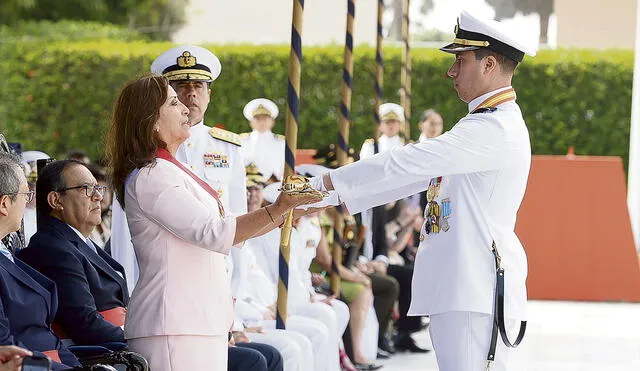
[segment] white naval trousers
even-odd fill
[[[321,371],[325,371],[329,370],[327,360],[330,359],[329,355],[333,353],[328,328],[318,320],[303,316],[293,315],[288,317],[286,324],[287,331],[296,332],[305,336],[312,343],[313,359],[313,367],[308,370]],[[275,329],[276,325],[276,320],[264,320],[262,326],[266,329]]]
[[[377,357],[378,343],[379,329],[379,325],[373,304],[371,304],[368,311],[363,332],[360,343],[361,351],[365,358],[369,360],[375,360]]]
[[[251,341],[270,345],[276,348],[282,356],[283,360],[284,371],[305,371],[309,370],[313,371],[313,349],[310,340],[305,336],[295,331],[287,330],[268,329],[261,333],[245,333]]]
[[[490,345],[493,322],[493,315],[475,312],[453,311],[430,315],[429,332],[438,363],[439,371],[487,371],[487,356]],[[498,334],[495,359],[491,366],[490,371],[512,371],[509,367],[509,359],[514,351],[514,348],[507,348]],[[519,321],[506,319],[506,327],[509,337],[513,336],[519,325]]]
[[[326,326],[328,330],[329,340],[329,351],[323,361],[327,371],[340,371],[339,349],[341,342],[342,334],[348,323],[348,315],[343,323],[338,324],[338,316],[332,307],[324,303],[318,302],[314,303],[306,303],[302,305],[296,306],[294,314],[298,316],[302,316],[317,320]],[[348,307],[344,308],[340,307],[348,313]],[[339,308],[339,304],[336,304],[336,309]]]

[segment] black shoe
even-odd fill
[[[395,351],[394,347],[386,337],[384,337],[379,340],[378,347],[379,350],[382,350],[392,355],[393,353],[394,355]]]
[[[389,353],[379,348],[378,347],[377,355],[377,359],[388,359],[393,355]]]
[[[395,342],[394,341],[396,350],[400,352],[407,351],[413,353],[426,353],[430,351],[429,349],[422,348],[418,346],[415,342],[415,340],[411,337],[409,333],[404,332],[400,332],[396,337]]]
[[[383,367],[384,366],[380,364],[370,363],[355,363],[355,366],[358,370],[365,371],[377,370]]]

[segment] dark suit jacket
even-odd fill
[[[82,238],[65,223],[53,217],[45,217],[27,247],[19,252],[18,256],[40,272],[55,282],[58,288],[59,308],[55,321],[70,338],[78,345],[94,345],[109,342],[124,342],[124,334],[122,329],[105,320],[98,312],[118,307],[128,306],[129,297],[123,267],[97,246],[95,253]]]
[[[57,303],[56,287],[54,283],[18,259],[13,264],[5,255],[0,255],[0,345],[16,345],[35,352],[42,356],[41,352],[52,350],[58,350],[62,361],[69,366],[80,366],[79,362],[50,330],[50,325],[56,313]],[[53,369],[56,370],[68,369],[64,365],[55,363]]]

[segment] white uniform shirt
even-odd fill
[[[373,252],[374,251],[372,243],[373,238],[372,223],[372,209],[362,211],[362,222],[366,229],[361,260],[364,261],[374,259]],[[404,146],[404,143],[398,135],[391,137],[382,134],[378,139],[378,153],[384,153],[391,149]],[[373,140],[368,140],[364,142],[360,152],[360,159],[365,159],[374,155],[374,144]],[[375,260],[383,261],[387,264],[390,263],[387,256],[380,255],[375,257]],[[362,259],[363,257],[367,259]]]
[[[420,142],[430,139],[423,133],[421,133],[419,137],[418,142]]]
[[[393,148],[401,147],[405,144],[398,135],[391,137],[385,135],[381,135],[378,139],[378,153],[383,153]],[[373,140],[368,140],[364,142],[360,152],[360,159],[365,159],[370,157],[374,155],[374,145]]]
[[[212,137],[208,131],[212,129],[201,122],[189,129],[190,136],[177,150],[176,159],[185,164],[199,177],[207,182],[219,195],[225,208],[229,212],[239,215],[247,213],[246,192],[246,178],[244,163],[241,153],[240,146]],[[205,156],[210,157],[218,154],[222,159],[226,159],[222,166],[207,160]]]
[[[302,277],[302,280],[309,293],[315,294],[311,279],[312,275],[309,269],[312,262],[316,256],[316,252],[322,233],[319,217],[304,217],[300,218],[299,224],[296,228],[299,233],[303,243],[303,248],[297,249],[296,258],[299,271]]]
[[[25,237],[25,242],[27,246],[30,240],[30,239],[37,231],[37,215],[35,207],[26,207],[25,210],[23,220],[24,229]]]
[[[283,137],[275,134],[270,131],[260,133],[254,130],[250,133],[246,133],[242,134],[243,139],[242,152],[245,166],[254,163],[265,178],[268,179],[273,175],[280,181],[283,177],[285,158],[285,141]]]
[[[267,276],[273,288],[277,290],[279,275],[278,267],[279,263],[279,246],[281,234],[281,229],[277,228],[261,236],[249,240],[243,249],[250,249],[254,254],[256,259],[262,270]],[[298,267],[297,257],[300,249],[303,249],[302,242],[303,238],[295,228],[292,227],[290,243],[289,277],[288,290],[288,301],[287,305],[289,313],[294,314],[299,306],[310,302],[310,297],[309,292],[304,284],[303,277]]]
[[[426,234],[424,224],[422,230],[423,240],[420,244],[416,258],[412,287],[413,296],[409,314],[422,315],[454,311],[469,311],[493,314],[494,289],[496,276],[494,258],[490,250],[492,241],[496,242],[505,270],[505,316],[514,319],[526,319],[526,290],[527,264],[525,251],[514,231],[517,213],[525,192],[531,161],[531,151],[528,131],[518,105],[513,100],[500,105],[492,112],[469,114],[460,120],[450,131],[428,141],[407,145],[333,171],[330,176],[338,195],[352,213],[408,196],[427,189],[431,178],[443,176],[439,194],[435,200],[442,206],[443,200],[448,202],[450,213],[448,220],[449,230]],[[469,105],[470,112],[488,97],[504,89],[500,89],[474,99]]]

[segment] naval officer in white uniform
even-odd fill
[[[285,157],[285,136],[273,133],[272,129],[278,116],[279,112],[277,105],[271,100],[264,98],[258,98],[252,100],[246,104],[243,110],[243,114],[248,121],[252,129],[251,133],[244,133],[240,134],[242,138],[242,154],[245,160],[245,167],[251,163],[255,164],[269,183],[273,181],[281,181],[283,177]]]
[[[209,127],[204,124],[204,116],[210,102],[211,85],[221,72],[221,63],[215,55],[205,48],[191,45],[181,45],[168,50],[155,59],[150,68],[151,72],[167,77],[178,96],[179,100],[189,108],[190,136],[178,149],[176,158],[207,183],[218,193],[226,210],[237,215],[247,213],[246,198],[245,167],[240,151],[242,143],[239,135],[222,129]],[[114,197],[113,208],[111,245],[112,255],[125,269],[129,288],[132,292],[138,277],[138,268],[125,216],[119,204]]]
[[[394,149],[340,168],[311,181],[315,188],[334,191],[324,204],[344,202],[351,214],[426,190],[428,201],[415,266],[410,314],[431,316],[430,332],[440,371],[458,371],[509,370],[510,351],[502,339],[502,330],[494,326],[494,302],[500,277],[504,277],[504,310],[509,341],[513,341],[521,320],[526,319],[526,296],[527,259],[523,247],[514,231],[517,213],[525,192],[531,161],[531,150],[528,130],[511,84],[514,70],[526,54],[534,56],[536,47],[523,41],[497,21],[481,19],[463,10],[459,18],[454,42],[440,49],[456,56],[448,72],[460,99],[468,104],[469,113],[457,122],[451,130],[436,138]],[[495,359],[491,357],[492,335],[498,338]],[[505,271],[503,276],[499,275],[493,245],[500,256],[499,264]]]
[[[380,125],[378,129],[380,134],[377,139],[371,138],[367,139],[363,144],[359,153],[360,159],[366,159],[378,153],[383,153],[391,149],[404,146],[405,142],[400,136],[400,130],[405,121],[405,115],[403,107],[394,103],[384,103],[379,106],[378,112],[380,119]],[[366,227],[362,258],[362,262],[369,261],[379,261],[388,266],[389,262],[387,254],[374,254],[374,233],[385,233],[383,232],[373,232],[373,222],[374,214],[380,218],[386,218],[386,213],[384,209],[368,209],[361,213],[363,225]]]

